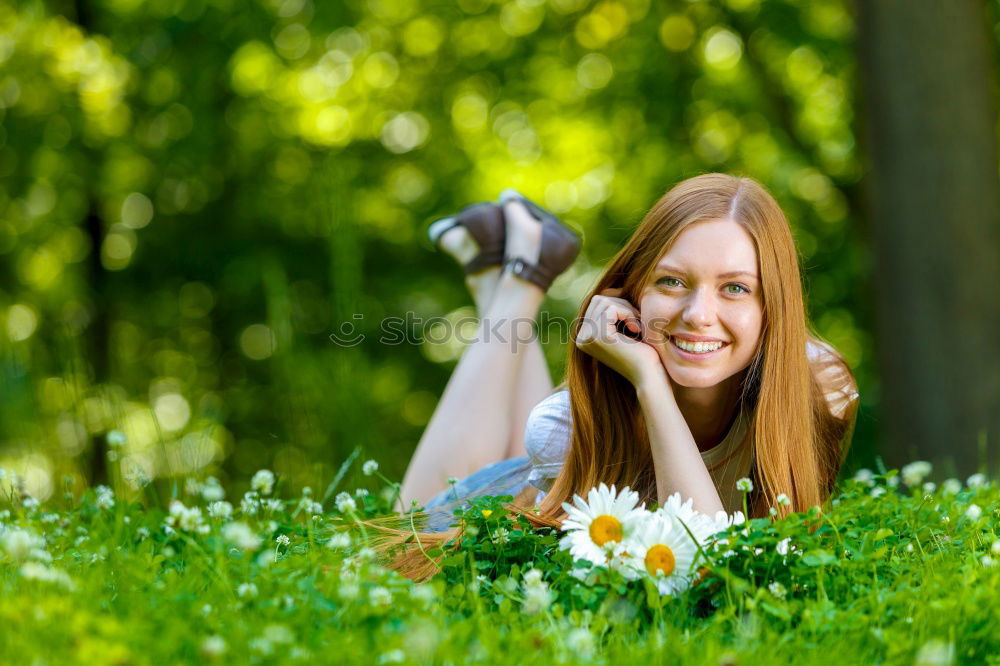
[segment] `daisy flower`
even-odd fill
[[[686,536],[688,529],[692,533],[700,544],[705,544],[710,537],[733,524],[742,524],[743,520],[737,521],[737,516],[743,517],[742,513],[738,512],[731,517],[727,515],[722,519],[723,512],[718,512],[714,519],[698,511],[693,508],[693,498],[689,498],[683,502],[679,492],[674,492],[655,513],[671,518],[676,523],[682,523],[675,526]]]
[[[633,579],[646,572],[653,579],[661,595],[676,595],[688,588],[692,580],[692,573],[698,554],[698,546],[679,522],[666,513],[657,512],[648,516],[626,545],[627,551],[631,557],[630,562],[635,569],[631,576],[622,571],[626,578]]]
[[[562,525],[562,529],[568,532],[560,542],[560,549],[569,549],[574,559],[585,559],[599,566],[607,565],[609,552],[624,541],[640,524],[647,513],[643,506],[636,508],[639,494],[624,487],[619,495],[613,485],[610,489],[602,482],[599,487],[591,489],[586,502],[578,495],[574,495],[573,504],[563,503],[562,507],[568,514]]]

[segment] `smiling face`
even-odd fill
[[[763,302],[757,252],[752,238],[742,226],[728,218],[695,223],[682,231],[670,248],[660,259],[650,281],[643,290],[639,305],[644,333],[644,341],[656,349],[669,376],[679,387],[706,388],[719,385],[737,375],[749,366],[757,350],[763,326]]]

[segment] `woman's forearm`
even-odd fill
[[[636,386],[637,396],[646,424],[653,459],[657,485],[658,502],[662,504],[669,495],[679,491],[683,500],[693,497],[693,508],[711,516],[724,509],[721,500],[688,426],[674,399],[668,378],[665,374],[640,382]]]

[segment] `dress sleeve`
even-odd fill
[[[524,441],[531,465],[531,469],[528,480],[530,484],[545,492],[551,488],[553,479],[558,475],[568,452],[571,429],[571,413],[568,390],[561,390],[544,399],[535,406],[530,413],[527,421]]]
[[[817,380],[822,389],[831,414],[840,419],[848,418],[850,408],[855,407],[859,394],[856,386],[846,365],[839,356],[824,344],[810,341],[807,346],[807,353]]]

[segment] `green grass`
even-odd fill
[[[438,578],[420,586],[376,564],[351,518],[386,514],[394,486],[353,498],[357,508],[342,516],[331,497],[321,513],[314,496],[281,498],[281,480],[253,515],[243,512],[236,496],[231,518],[209,516],[207,499],[222,492],[218,485],[191,483],[172,492],[189,510],[160,508],[148,486],[142,503],[131,503],[91,488],[77,498],[71,490],[44,506],[18,496],[8,478],[0,515],[0,651],[6,664],[284,663],[516,663],[520,665],[561,663],[856,664],[1000,664],[1000,490],[994,482],[909,488],[894,471],[866,482],[846,481],[824,513],[793,514],[781,521],[759,520],[729,534],[733,557],[714,553],[706,578],[678,598],[657,596],[640,581],[629,583],[608,572],[594,572],[588,584],[569,575],[569,554],[556,548],[557,533],[526,531],[497,509],[498,499],[480,499],[463,514],[473,528]],[[554,602],[536,614],[525,613],[522,574],[531,565],[542,571]],[[776,543],[789,537],[794,549],[785,557],[775,551]]]

